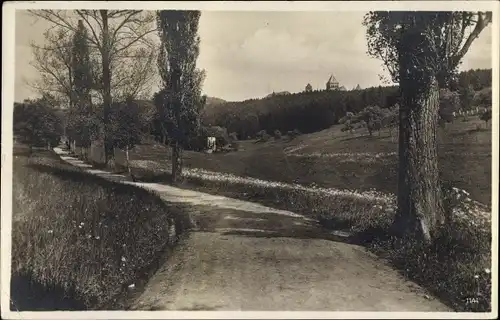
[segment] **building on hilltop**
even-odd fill
[[[312,87],[310,83],[308,83],[305,88],[305,92],[312,92]]]
[[[346,91],[346,90],[345,86],[342,86],[338,89],[341,91]]]
[[[355,90],[361,90],[362,89],[359,84],[355,87],[354,91]]]
[[[334,78],[333,74],[332,74],[326,84],[326,90],[338,90],[339,88],[339,84],[335,77]]]

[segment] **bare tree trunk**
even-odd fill
[[[172,146],[172,181],[175,183],[179,182],[180,179],[182,175],[182,148],[179,142],[176,141]]]
[[[127,145],[126,147],[126,163],[128,174],[131,175],[131,169],[129,163],[129,149]]]
[[[102,84],[103,88],[104,126],[104,145],[105,161],[105,165],[107,165],[109,160],[113,157],[113,147],[110,142],[109,131],[109,112],[112,102],[111,92],[111,88],[110,53],[109,35],[108,18],[108,10],[99,10],[102,18],[102,37],[103,49],[101,53],[102,55],[102,65],[103,69]]]
[[[433,76],[428,86],[423,91],[407,86],[415,86],[415,83],[401,81],[400,86],[402,91],[403,101],[400,108],[399,143],[399,163],[398,212],[395,223],[398,234],[415,236],[428,243],[432,240],[438,225],[443,222],[444,212],[439,177],[436,131],[438,123],[439,91],[437,79]]]

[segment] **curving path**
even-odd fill
[[[298,311],[452,311],[436,299],[429,297],[416,285],[402,278],[398,273],[362,247],[350,243],[349,235],[341,232],[327,232],[310,219],[292,212],[273,209],[254,203],[151,183],[139,183],[124,181],[125,177],[91,169],[81,161],[66,156],[60,148],[54,148],[61,158],[94,174],[142,187],[157,192],[165,201],[184,203],[196,227],[187,239],[181,242],[175,252],[150,279],[133,303],[132,310],[168,310],[269,311],[275,310]]]

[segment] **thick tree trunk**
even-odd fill
[[[175,183],[179,182],[181,178],[182,174],[182,148],[179,142],[174,142],[172,146],[172,181]]]
[[[109,132],[109,114],[112,102],[111,89],[111,81],[110,58],[110,53],[111,49],[109,45],[108,10],[99,10],[102,18],[102,61],[103,73],[102,77],[103,95],[104,131],[104,142],[105,164],[107,165],[109,160],[113,157],[113,147],[110,141]]]
[[[401,235],[415,236],[428,243],[432,240],[438,225],[443,222],[444,214],[439,176],[436,131],[438,123],[439,95],[439,90],[436,78],[432,77],[431,81],[424,90],[417,90],[413,87],[417,84],[405,80],[400,83],[403,101],[400,108],[399,141],[399,164],[398,213],[395,223],[396,231]]]

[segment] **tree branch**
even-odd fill
[[[491,21],[492,17],[492,13],[490,12],[482,13],[484,12],[478,12],[478,19],[474,29],[465,42],[461,49],[450,59],[452,63],[452,68],[456,67],[465,54],[466,54],[474,40],[477,38],[482,31]]]

